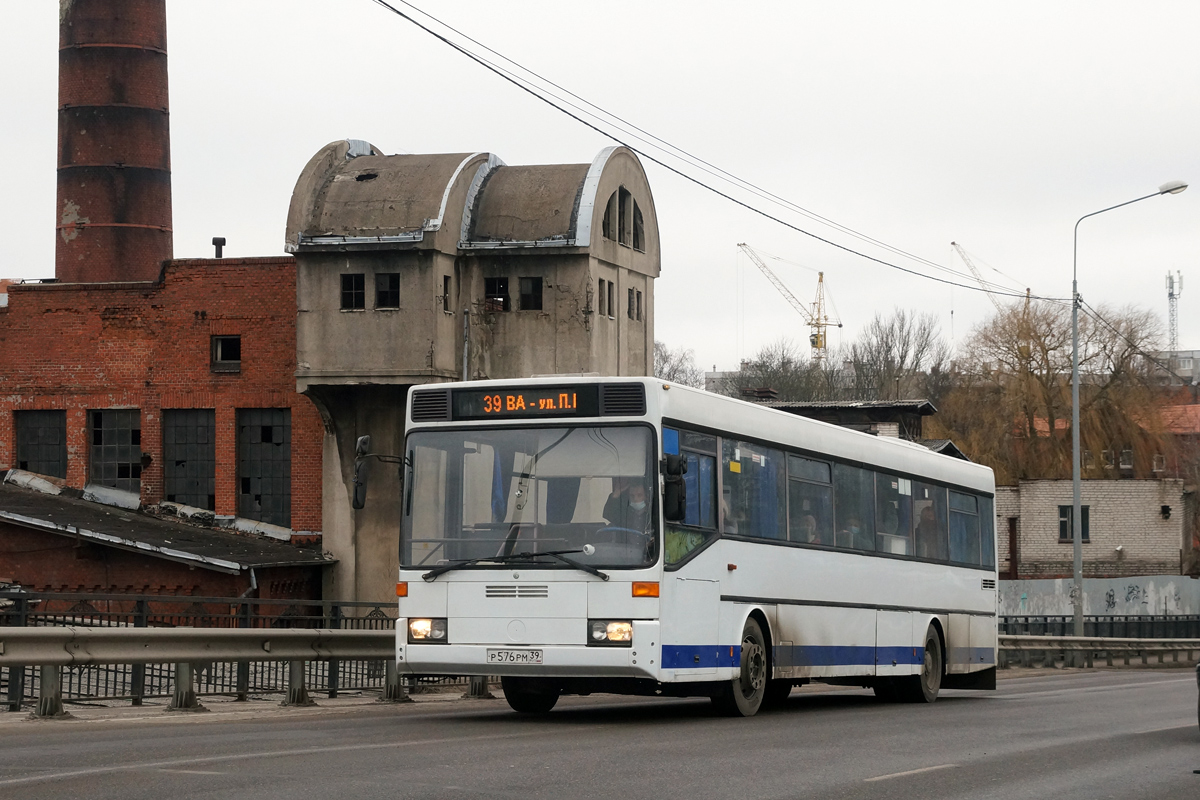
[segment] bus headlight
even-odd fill
[[[447,620],[443,618],[427,618],[423,619],[409,619],[408,643],[446,643],[448,639],[447,632]]]
[[[589,632],[588,645],[604,645],[631,646],[632,638],[632,623],[628,621],[594,620],[589,620]]]

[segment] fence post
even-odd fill
[[[246,702],[248,698],[250,663],[246,661],[239,661],[236,665],[236,673],[235,702]],[[250,628],[252,608],[249,602],[243,602],[240,607],[238,615],[238,628]]]
[[[146,665],[142,663],[132,664],[131,675],[131,694],[133,706],[142,706],[145,692],[145,679]],[[146,628],[148,624],[148,605],[146,600],[142,599],[135,602],[134,623],[134,628]]]
[[[406,691],[399,673],[396,660],[389,659],[385,664],[385,683],[383,693],[378,702],[400,703],[413,701]]]
[[[25,683],[25,667],[21,665],[13,665],[8,668],[9,672],[8,697],[7,701],[8,711],[19,712],[24,699]],[[12,619],[14,627],[27,627],[28,604],[25,598],[18,596],[13,599],[12,610],[9,615]]]
[[[208,711],[205,707],[199,703],[194,688],[194,673],[193,664],[186,662],[180,662],[175,665],[175,679],[172,699],[166,710],[171,711]]]
[[[289,665],[289,682],[287,696],[281,705],[286,706],[306,706],[317,705],[308,695],[305,684],[305,660],[290,660]]]
[[[62,702],[61,679],[60,667],[56,665],[41,665],[40,670],[40,691],[37,706],[33,716],[40,719],[65,718],[70,716],[65,710]]]
[[[336,699],[338,694],[340,673],[340,660],[331,657],[327,664],[327,696],[331,699]],[[327,627],[338,630],[341,626],[341,615],[339,606],[333,605],[328,616]]]
[[[487,676],[469,676],[469,691],[463,695],[463,699],[495,699],[488,689],[488,683]]]

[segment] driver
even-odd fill
[[[632,481],[625,487],[614,492],[606,501],[603,515],[610,526],[644,532],[649,528],[650,510],[644,483]]]

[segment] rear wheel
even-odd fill
[[[782,706],[786,701],[790,695],[793,687],[791,681],[786,679],[774,679],[768,681],[763,701],[763,706],[769,708],[776,708]]]
[[[944,661],[940,638],[935,628],[931,625],[927,630],[924,647],[924,657],[920,674],[901,679],[901,683],[897,686],[898,698],[904,701],[916,703],[933,703],[937,698],[941,687],[944,668]]]
[[[759,624],[754,618],[748,618],[744,626],[741,644],[740,674],[724,686],[720,694],[712,698],[719,712],[730,716],[752,716],[760,709],[767,692],[768,663],[765,637]]]
[[[559,695],[557,687],[547,681],[533,678],[502,677],[501,682],[506,701],[515,712],[533,714],[543,714],[548,712],[556,705]]]

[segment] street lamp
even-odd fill
[[[1072,508],[1074,636],[1084,636],[1083,605],[1081,494],[1080,433],[1079,406],[1079,362],[1078,317],[1080,298],[1077,288],[1077,260],[1078,226],[1084,219],[1149,198],[1167,194],[1177,194],[1185,190],[1189,184],[1182,181],[1170,181],[1160,186],[1156,192],[1084,215],[1076,222],[1074,230],[1072,298],[1072,475],[1073,503]]]

